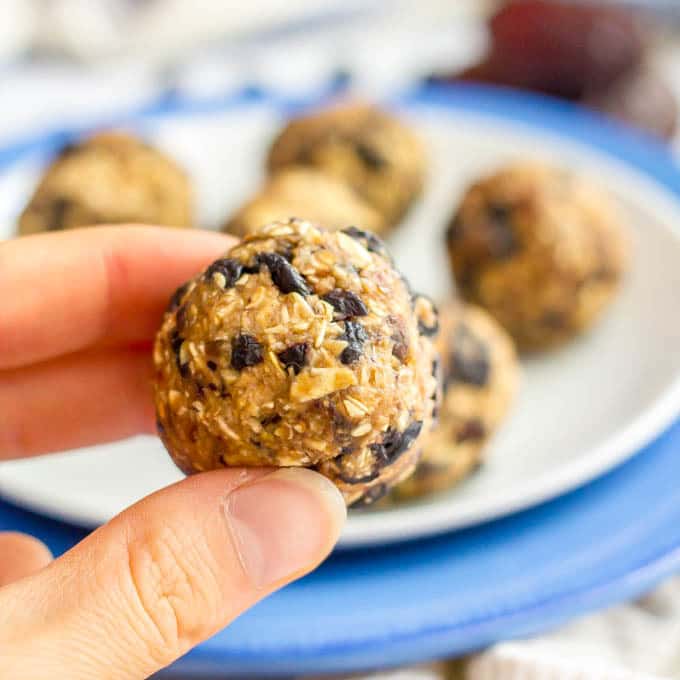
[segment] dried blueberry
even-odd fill
[[[160,436],[163,436],[165,433],[165,428],[163,424],[158,417],[156,420],[156,424],[157,430]]]
[[[441,392],[440,387],[442,378],[441,377],[441,363],[439,357],[435,357],[432,364],[432,375],[436,382],[436,386],[431,396],[431,398],[434,403],[432,414],[432,418],[435,423],[438,421],[440,408],[441,396]]]
[[[565,328],[566,324],[566,320],[563,314],[559,310],[549,309],[541,317],[540,321],[541,325],[553,330],[561,330]]]
[[[357,316],[365,316],[369,313],[362,300],[353,292],[340,289],[334,289],[322,297],[322,300],[332,305],[335,311],[334,316],[334,320],[343,320]]]
[[[333,400],[328,401],[324,400],[326,410],[332,420],[333,428],[333,438],[335,443],[341,447],[341,453],[347,441],[352,441],[351,436],[351,432],[356,424],[337,408]]]
[[[350,226],[343,230],[343,233],[361,242],[364,247],[369,251],[378,254],[391,261],[391,257],[388,252],[384,243],[381,239],[374,234],[360,229],[354,226]]]
[[[368,338],[366,331],[360,323],[351,321],[345,321],[344,328],[344,334],[338,338],[347,341],[347,346],[340,355],[341,362],[346,365],[351,364],[358,360],[363,355],[363,346]]]
[[[282,415],[275,413],[261,419],[261,424],[264,428],[265,426],[278,424],[282,419]]]
[[[181,286],[175,291],[170,300],[166,312],[171,313],[173,312],[178,308],[181,303],[183,298],[187,291],[189,286],[189,281]]]
[[[181,347],[184,340],[175,329],[170,336],[170,344],[173,351],[176,356],[179,357]]]
[[[69,210],[74,206],[74,202],[70,199],[62,197],[59,197],[50,202],[47,222],[45,227],[47,231],[56,231],[64,228],[66,215]]]
[[[218,366],[216,362],[212,360],[208,360],[206,363],[207,367],[212,371],[213,371],[217,370]]]
[[[462,443],[468,441],[475,441],[482,440],[486,435],[486,430],[482,422],[477,419],[473,419],[466,422],[456,436],[456,443]]]
[[[261,345],[253,336],[243,333],[233,339],[232,344],[231,366],[237,370],[241,370],[247,367],[259,364],[263,361],[263,350]]]
[[[407,336],[404,329],[402,320],[398,317],[392,316],[388,318],[388,323],[394,328],[390,337],[393,343],[392,352],[393,356],[403,363],[407,358],[409,350],[409,344]]]
[[[307,343],[297,343],[280,352],[277,356],[286,369],[292,367],[295,374],[299,374],[302,369],[307,363],[307,357],[309,346]]]
[[[373,452],[382,465],[388,465],[392,463],[409,450],[419,435],[423,425],[422,421],[413,421],[404,432],[399,432],[391,428],[386,431],[381,442],[369,445],[369,447]]]
[[[181,349],[184,339],[178,332],[177,330],[174,330],[170,337],[170,342],[171,348],[175,356],[176,365],[182,377],[187,378],[190,372],[188,364],[181,362]]]
[[[379,483],[367,490],[367,492],[359,499],[353,503],[350,507],[356,509],[368,506],[376,502],[385,496],[389,492],[389,487],[383,483]]]
[[[518,249],[518,243],[512,225],[512,208],[504,204],[492,203],[487,208],[487,218],[483,223],[483,233],[491,256],[497,259],[504,259],[513,255]]]
[[[186,326],[187,320],[187,305],[183,305],[177,309],[176,318],[176,326],[179,332],[183,332]]]
[[[446,380],[446,385],[455,382],[461,382],[482,387],[488,383],[491,368],[488,348],[485,343],[481,340],[463,323],[459,323],[452,338],[452,346],[451,365]]]
[[[243,265],[236,260],[229,258],[224,258],[216,261],[208,267],[205,273],[205,279],[209,281],[217,274],[224,278],[224,282],[223,286],[225,289],[233,287],[243,273]]]
[[[354,146],[357,154],[363,163],[369,168],[374,171],[380,171],[386,167],[388,163],[384,156],[375,148],[362,141],[357,141]]]
[[[373,453],[373,458],[370,469],[366,470],[364,465],[358,465],[361,459],[351,453],[339,456],[336,460],[338,468],[338,475],[341,480],[348,484],[360,484],[370,482],[378,477],[382,466],[381,462]]]
[[[434,463],[424,459],[419,462],[417,469],[417,474],[420,479],[435,477],[446,471],[448,467]]]
[[[420,293],[415,293],[412,298],[412,306],[417,310],[418,303],[423,301],[432,311],[430,320],[426,319],[422,314],[418,314],[418,329],[420,334],[427,337],[434,337],[439,331],[439,324],[436,307],[428,297]]]
[[[70,142],[61,147],[57,155],[57,159],[61,160],[63,159],[81,152],[84,147],[76,142]]]
[[[616,279],[616,272],[604,263],[603,262],[600,266],[591,272],[582,280],[576,285],[580,288],[585,287],[593,283],[605,282]]]
[[[393,342],[392,353],[397,359],[403,363],[406,359],[408,355],[409,347],[408,343],[402,331],[396,331],[392,334],[391,338]]]
[[[292,265],[285,257],[277,253],[262,253],[257,256],[258,263],[265,265],[269,270],[273,282],[281,292],[285,294],[295,292],[305,296],[312,294],[303,277]]]
[[[293,246],[290,244],[283,244],[277,252],[285,259],[291,264],[294,257]],[[290,218],[293,219],[299,219],[297,218]]]
[[[452,243],[460,238],[463,234],[464,230],[460,215],[455,215],[451,221],[446,231],[446,240],[448,243]]]

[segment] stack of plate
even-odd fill
[[[525,361],[524,390],[508,423],[493,442],[485,468],[459,488],[397,509],[353,514],[338,550],[316,573],[274,595],[175,665],[182,673],[275,674],[342,671],[419,661],[477,649],[499,639],[534,633],[574,615],[640,593],[680,565],[680,425],[672,425],[680,411],[680,171],[662,147],[563,103],[511,93],[469,87],[421,90],[393,101],[429,144],[432,177],[426,197],[392,239],[393,253],[417,289],[441,298],[449,286],[442,241],[443,225],[467,182],[508,159],[530,157],[560,162],[604,184],[620,202],[631,228],[635,257],[632,271],[611,310],[592,332],[556,353]],[[94,527],[144,495],[179,478],[157,440],[139,437],[119,444],[0,466],[0,518],[0,529],[20,529],[42,537],[58,554],[83,536],[87,527]],[[198,188],[202,224],[215,225],[257,184],[265,145],[291,106],[263,96],[247,96],[226,102],[183,102],[139,113],[121,121],[142,131],[186,165]],[[50,135],[0,154],[0,224],[11,225],[60,135]],[[19,508],[30,508],[60,522]]]

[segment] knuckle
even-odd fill
[[[172,529],[167,527],[152,536],[147,536],[128,545],[129,580],[136,609],[141,616],[142,636],[146,641],[154,658],[161,662],[166,662],[180,655],[203,638],[215,616],[217,598],[214,594],[217,582],[207,566],[208,562],[197,547],[180,538]]]
[[[18,408],[17,400],[12,398],[12,393],[15,386],[14,372],[8,372],[3,378],[0,387],[0,411],[3,415],[2,427],[0,427],[0,458],[21,458],[33,453],[35,449],[32,439],[36,427],[30,427],[25,412]]]

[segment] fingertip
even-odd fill
[[[311,469],[302,467],[280,468],[274,472],[275,478],[295,484],[307,490],[315,500],[318,505],[318,509],[326,515],[329,523],[328,528],[328,536],[335,543],[345,523],[347,516],[347,506],[343,497],[337,486],[326,477]]]
[[[52,554],[45,544],[31,536],[14,532],[0,533],[0,587],[36,572],[49,564],[52,560]]]
[[[210,229],[196,228],[179,228],[160,225],[128,224],[124,225],[103,225],[85,228],[93,238],[102,238],[104,233],[121,245],[120,249],[131,249],[136,239],[146,243],[149,239],[156,240],[161,239],[161,243],[170,244],[174,251],[175,244],[181,243],[183,248],[174,252],[180,257],[194,257],[203,250],[209,255],[219,256],[220,253],[234,246],[239,241],[232,235]]]
[[[328,555],[337,541],[346,517],[346,506],[339,492],[329,480],[310,470],[302,468],[283,468],[260,477],[231,491],[226,498],[225,511],[230,534],[243,571],[254,587],[270,589],[279,586],[312,570]]]

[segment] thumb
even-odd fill
[[[0,678],[29,677],[36,680],[58,677],[117,679],[145,677],[162,668],[220,629],[264,596],[316,567],[327,555],[337,539],[346,514],[342,496],[328,480],[308,469],[224,470],[193,476],[146,498],[111,521],[39,573],[0,589]]]

